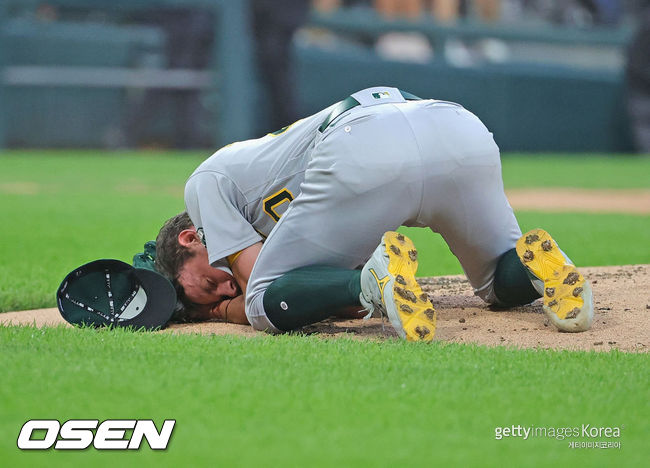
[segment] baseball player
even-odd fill
[[[186,212],[174,217],[163,226],[157,238],[157,268],[173,281],[182,300],[202,317],[216,317],[276,333],[291,330],[321,320],[344,308],[355,307],[387,316],[399,335],[410,340],[432,340],[436,326],[434,309],[415,281],[418,253],[410,239],[393,231],[401,225],[428,228],[442,236],[461,264],[476,294],[489,303],[507,306],[526,304],[544,295],[544,310],[559,330],[578,331],[589,329],[593,318],[591,287],[546,231],[534,230],[523,236],[503,190],[499,151],[492,135],[477,117],[456,103],[419,98],[390,86],[365,89],[315,114],[262,138],[229,144],[204,161],[188,179],[185,189]]]

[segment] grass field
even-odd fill
[[[638,466],[649,457],[647,354],[562,352],[538,350],[523,351],[436,343],[428,347],[393,341],[377,343],[290,336],[252,338],[161,335],[121,331],[0,327],[3,384],[0,388],[0,458],[3,466],[91,464],[96,465],[335,466],[421,466],[425,465],[510,466]],[[182,209],[182,183],[204,155],[108,154],[13,152],[0,154],[0,194],[4,224],[0,233],[0,311],[54,306],[54,291],[65,274],[81,263],[103,257],[129,261],[146,240],[154,238],[162,221]],[[21,424],[31,418],[67,420],[73,418],[153,418],[160,425],[165,418],[178,420],[168,451],[155,453],[146,448],[136,452],[19,452],[15,443]],[[548,228],[577,263],[587,265],[650,263],[647,233],[650,229],[649,216],[562,214],[517,212],[523,230],[538,225]],[[648,188],[649,158],[557,156],[531,159],[504,157],[505,187],[559,185],[589,188]],[[546,437],[495,440],[496,426],[579,427],[584,424],[621,427],[621,449],[569,449],[569,441],[587,441],[584,437],[560,440]],[[444,243],[416,241],[424,258],[422,275],[461,272]],[[529,177],[541,164],[552,164],[560,178]],[[416,238],[425,231],[410,231]]]
[[[0,456],[4,465],[81,463],[195,466],[433,466],[458,465],[469,466],[538,465],[610,466],[623,462],[627,466],[641,466],[647,450],[647,356],[621,353],[592,353],[508,350],[456,345],[415,345],[403,342],[362,342],[293,336],[252,338],[154,335],[114,331],[0,328],[1,355],[12,357],[3,364],[4,385],[0,387],[3,412],[0,422]],[[146,448],[136,453],[58,452],[23,453],[14,448],[18,430],[27,418],[67,419],[74,418],[152,418],[160,424],[165,418],[178,420],[170,446],[165,453],[155,453]],[[495,426],[572,427],[581,425],[622,427],[620,450],[569,449],[568,442],[586,438],[565,439],[543,438],[495,440]]]
[[[616,155],[563,154],[507,154],[502,157],[503,175],[506,188],[549,187],[571,187],[597,189],[604,188],[620,189],[647,188],[650,184],[647,176],[650,172],[650,158],[642,156]]]

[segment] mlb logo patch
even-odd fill
[[[387,91],[381,91],[383,92],[378,92],[372,93],[373,98],[378,99],[390,98],[390,93]]]

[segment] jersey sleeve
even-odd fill
[[[185,202],[187,211],[192,221],[197,229],[203,229],[204,239],[208,252],[210,264],[228,265],[220,261],[263,239],[244,216],[239,206],[245,206],[245,199],[231,179],[225,175],[218,172],[207,171],[194,174],[188,181],[185,188]]]
[[[233,273],[230,267],[230,263],[226,258],[222,258],[224,259],[221,259],[211,263],[211,266],[215,268],[225,272],[231,275],[232,277]]]

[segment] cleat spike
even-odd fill
[[[525,239],[525,243],[529,245],[539,240],[539,236],[536,234],[530,234],[532,235],[527,235]]]
[[[566,278],[563,282],[563,284],[573,285],[580,279],[580,275],[576,271],[572,271],[574,272],[569,273]]]
[[[403,298],[412,302],[415,303],[417,302],[417,299],[415,295],[412,291],[405,289],[397,287],[393,288],[397,294]]]
[[[577,317],[580,311],[580,309],[576,307],[577,308],[572,309],[566,316],[565,319],[572,319]]]

